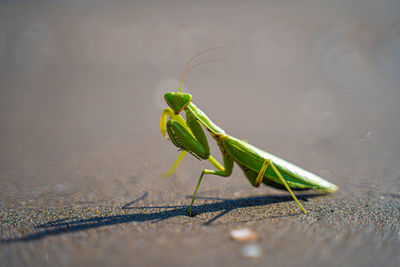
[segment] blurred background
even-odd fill
[[[0,1],[0,189],[4,206],[40,200],[52,195],[65,200],[82,191],[78,199],[107,199],[112,181],[119,185],[111,197],[124,203],[123,196],[113,195],[127,185],[139,182],[139,189],[157,190],[160,173],[168,169],[178,154],[173,146],[162,139],[159,130],[159,116],[165,105],[162,94],[177,88],[187,60],[200,50],[217,46],[224,46],[205,55],[197,61],[222,59],[226,61],[202,65],[192,70],[184,81],[184,91],[193,94],[193,101],[227,132],[311,170],[349,190],[368,183],[386,192],[399,192],[400,154],[400,4],[397,0],[367,1],[303,1],[216,1],[202,2],[192,1]],[[196,176],[203,166],[194,159],[187,159],[177,174]],[[189,189],[182,185],[182,189],[191,191],[195,177],[188,180]]]

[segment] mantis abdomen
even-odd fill
[[[234,137],[228,135],[220,136],[218,143],[225,154],[230,157],[240,166],[251,183],[256,186],[255,182],[257,176],[260,171],[265,160],[271,160],[279,171],[291,189],[298,190],[302,190],[313,189],[328,193],[336,191],[337,187],[333,184],[316,175],[274,155],[264,151],[254,146]],[[265,171],[263,183],[280,189],[285,189],[276,173],[270,167]]]

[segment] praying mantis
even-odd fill
[[[221,128],[211,121],[207,115],[192,102],[192,96],[187,93],[182,93],[181,88],[184,78],[191,68],[211,61],[205,61],[189,67],[193,59],[206,52],[220,47],[216,47],[201,51],[188,60],[177,92],[168,92],[163,96],[169,107],[164,109],[161,115],[160,124],[161,133],[168,141],[168,136],[171,141],[181,152],[178,157],[169,170],[164,174],[167,178],[172,175],[180,164],[183,158],[188,152],[198,159],[208,160],[217,170],[203,169],[196,186],[188,212],[192,217],[192,208],[204,175],[209,174],[225,177],[229,177],[232,173],[234,162],[241,168],[251,184],[257,188],[262,183],[280,189],[286,189],[290,194],[303,213],[307,215],[307,212],[293,193],[292,190],[317,190],[321,193],[332,193],[338,190],[337,186],[314,174],[276,156],[262,150],[250,144],[245,141],[234,137],[228,134]],[[210,150],[207,139],[202,127],[206,129],[219,146],[223,160],[223,164],[221,164],[210,154]],[[180,114],[183,110],[186,115],[186,121]]]

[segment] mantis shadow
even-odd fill
[[[85,219],[66,218],[47,222],[34,227],[36,231],[19,238],[1,239],[2,243],[24,242],[38,240],[51,236],[82,231],[95,228],[132,222],[150,222],[154,223],[179,216],[185,216],[189,217],[188,212],[189,205],[161,206],[144,206],[136,207],[131,205],[146,198],[149,193],[145,192],[144,195],[130,202],[119,208],[125,210],[144,210],[144,212],[120,215],[106,216],[96,216]],[[267,205],[277,203],[292,201],[291,196],[273,195],[259,196],[236,199],[204,197],[198,196],[197,199],[217,200],[217,202],[195,206],[193,208],[194,216],[204,213],[217,212],[221,212],[202,225],[209,225],[219,218],[233,210],[240,208],[244,208]],[[301,194],[298,198],[306,201],[310,198],[318,196],[320,194]],[[162,211],[151,212],[154,208]],[[285,215],[288,216],[294,216],[299,214]],[[188,199],[193,196],[187,196]]]

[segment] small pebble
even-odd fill
[[[254,245],[247,245],[242,248],[241,252],[244,257],[257,258],[261,255],[261,249],[258,245],[252,244]]]
[[[254,241],[258,239],[259,237],[259,235],[253,231],[247,228],[243,228],[241,229],[236,229],[231,231],[230,234],[231,238],[237,241],[245,242]]]
[[[59,184],[55,185],[55,188],[54,188],[56,192],[62,192],[66,190],[67,189],[67,185],[63,184]]]
[[[241,193],[239,192],[234,192],[233,195],[235,197],[240,197],[241,195]]]

